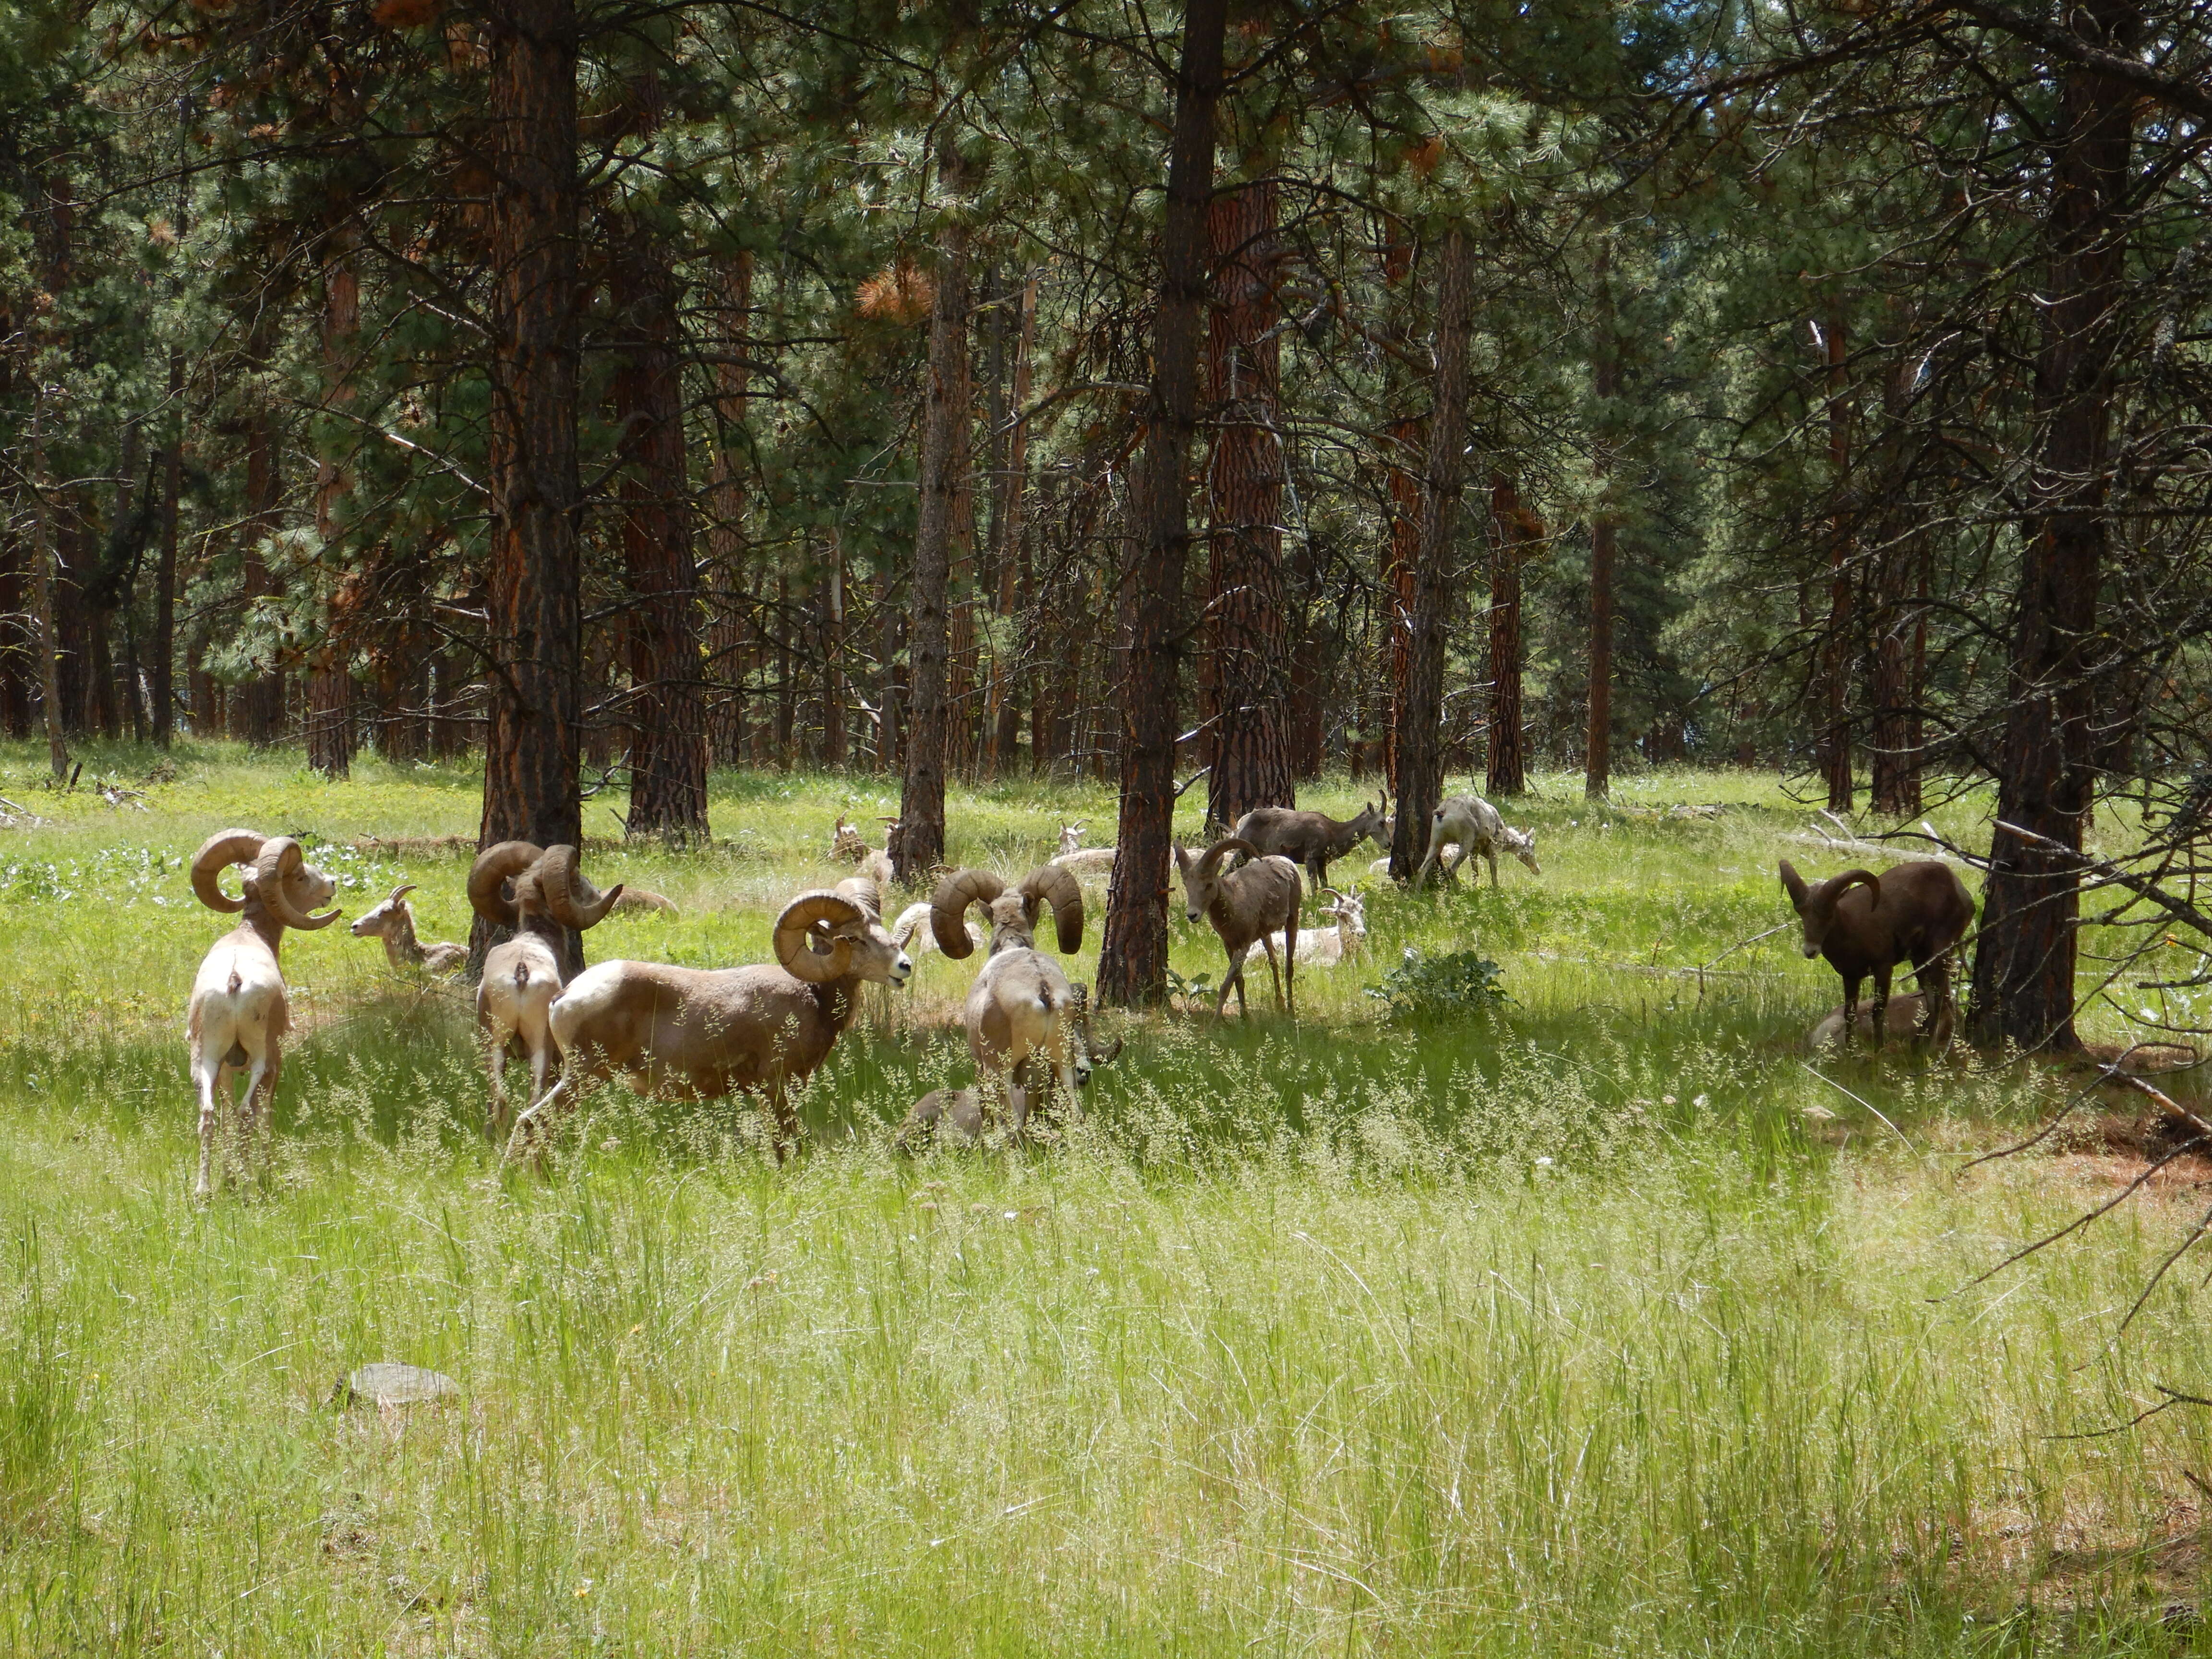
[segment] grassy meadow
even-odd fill
[[[1784,933],[1731,949],[1790,917],[1773,862],[1829,874],[1852,860],[1807,842],[1814,815],[1757,775],[1665,773],[1625,779],[1605,810],[1554,778],[1507,815],[1537,830],[1544,871],[1410,897],[1370,877],[1366,959],[1304,975],[1295,1026],[1256,980],[1254,1019],[1101,1016],[1127,1047],[1091,1086],[1086,1123],[1031,1148],[902,1157],[889,1138],[915,1095],[969,1074],[957,1008],[975,966],[937,957],[848,1036],[805,1097],[807,1150],[778,1169],[750,1105],[679,1109],[604,1091],[562,1127],[544,1173],[503,1172],[487,1142],[464,989],[388,970],[381,947],[335,927],[286,943],[295,1016],[269,1179],[193,1204],[194,1119],[180,1027],[193,965],[225,924],[193,902],[183,864],[207,832],[232,823],[309,837],[351,917],[410,879],[424,939],[465,937],[463,885],[480,783],[467,769],[362,764],[352,783],[325,786],[287,756],[119,748],[88,761],[143,803],[42,788],[40,755],[0,747],[0,800],[47,821],[0,834],[0,1652],[109,1655],[1431,1655],[2163,1654],[2203,1651],[2201,1529],[2212,1517],[2212,1413],[2187,1406],[2108,1434],[2173,1389],[2212,1395],[2212,1343],[2186,1267],[2120,1322],[2206,1201],[2193,1176],[2162,1181],[2083,1235],[1981,1281],[2014,1248],[2118,1193],[2142,1161],[2086,1141],[1961,1172],[2077,1091],[2078,1076],[1960,1054],[1806,1057],[1801,1042],[1838,988]],[[830,822],[895,811],[895,787],[869,777],[718,775],[713,848],[681,854],[618,844],[619,797],[587,803],[586,872],[665,892],[681,914],[609,920],[587,952],[712,966],[769,960],[769,923],[793,890],[831,881]],[[1075,817],[1110,841],[1113,801],[1095,785],[1024,781],[955,790],[951,856],[1019,874]],[[1497,1010],[1398,1024],[1368,991],[1411,949],[1491,956],[1512,1000]],[[386,1358],[450,1372],[459,1401],[381,1413],[330,1403],[343,1371]],[[2100,1036],[2195,1011],[2117,987],[2090,1015]],[[1219,979],[1219,946],[1176,912],[1175,969]],[[1340,779],[1304,802],[1348,812],[1359,791]],[[1977,840],[1972,799],[1935,821]],[[1073,977],[1096,968],[1097,909]]]

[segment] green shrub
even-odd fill
[[[1470,950],[1428,957],[1410,946],[1404,950],[1401,963],[1377,985],[1367,988],[1366,995],[1388,1002],[1394,1018],[1435,1016],[1493,1007],[1511,999],[1500,982],[1499,965]]]

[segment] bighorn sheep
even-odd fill
[[[1364,805],[1352,819],[1338,821],[1319,812],[1279,807],[1259,807],[1244,814],[1233,828],[1232,836],[1248,842],[1263,854],[1281,855],[1304,867],[1310,880],[1312,896],[1317,901],[1327,884],[1328,863],[1346,855],[1362,839],[1375,839],[1386,853],[1389,849],[1384,805],[1379,802]]]
[[[554,1001],[548,1018],[563,1064],[561,1082],[519,1117],[507,1152],[511,1160],[526,1150],[536,1126],[588,1083],[621,1073],[639,1091],[681,1098],[714,1099],[741,1091],[765,1096],[778,1159],[785,1155],[799,1128],[787,1090],[817,1070],[859,1010],[859,988],[868,982],[904,985],[913,965],[881,923],[878,889],[857,877],[830,889],[803,891],[787,903],[774,925],[774,947],[780,963],[708,970],[623,960],[599,963],[579,975]]]
[[[1455,881],[1456,869],[1475,854],[1485,857],[1495,887],[1499,884],[1497,856],[1501,848],[1512,854],[1534,874],[1542,874],[1535,855],[1534,834],[1507,827],[1496,807],[1476,795],[1448,797],[1434,810],[1427,852],[1413,881],[1415,892],[1421,890],[1431,868],[1441,868],[1444,879]],[[1455,843],[1457,851],[1446,863],[1447,849]]]
[[[203,959],[191,991],[186,1030],[198,1100],[200,1152],[196,1193],[204,1199],[210,1191],[210,1158],[219,1125],[218,1101],[230,1104],[237,1074],[250,1065],[249,1080],[238,1109],[241,1153],[249,1162],[258,1128],[265,1130],[265,1115],[280,1076],[282,1040],[289,1030],[286,989],[278,959],[284,929],[318,930],[339,918],[337,909],[310,914],[335,896],[332,878],[306,864],[300,842],[289,836],[269,838],[247,830],[230,830],[212,836],[197,851],[189,871],[194,893],[211,911],[240,916],[236,928],[216,941]],[[247,866],[241,900],[232,900],[220,888],[220,872],[233,863]]]
[[[1083,899],[1076,879],[1066,868],[1048,863],[1032,871],[1012,890],[993,872],[963,869],[944,878],[932,896],[932,928],[939,950],[951,960],[965,959],[975,949],[966,926],[966,911],[981,903],[991,919],[988,957],[965,1000],[964,1018],[970,1050],[980,1070],[1003,1079],[1012,1133],[1018,1138],[1024,1133],[1032,1096],[1048,1085],[1030,1081],[1031,1057],[1042,1056],[1057,1075],[1074,1117],[1082,1116],[1078,1089],[1088,1080],[1092,1059],[1086,1042],[1077,1038],[1078,1024],[1087,1007],[1087,991],[1071,985],[1061,968],[1036,948],[1035,932],[1041,908],[1048,902],[1053,911],[1058,949],[1064,957],[1080,950],[1084,925]]]
[[[640,913],[664,913],[672,916],[681,915],[680,908],[673,901],[656,892],[626,884],[617,890],[619,896],[613,906],[611,914],[619,915]]]
[[[1910,960],[1923,1002],[1923,1027],[1939,1046],[1948,1043],[1954,1024],[1949,982],[1952,956],[1975,917],[1974,903],[1957,872],[1947,863],[1928,860],[1901,864],[1879,877],[1856,868],[1809,886],[1786,860],[1779,865],[1781,882],[1802,923],[1802,948],[1806,957],[1824,957],[1842,978],[1844,987],[1844,1045],[1850,1046],[1861,981],[1873,977],[1873,1043],[1878,1049],[1884,1038],[1893,973],[1899,963]]]
[[[405,896],[416,890],[416,883],[397,886],[389,897],[349,926],[354,938],[380,938],[391,968],[402,974],[419,968],[442,974],[456,971],[465,964],[469,949],[464,943],[434,942],[426,945],[417,941],[412,909]]]
[[[832,860],[855,863],[860,874],[875,882],[879,892],[889,890],[895,874],[893,863],[886,852],[872,848],[860,832],[848,823],[841,813],[833,831]],[[884,824],[888,832],[896,832],[899,826],[899,817],[879,816],[877,821]]]
[[[1079,844],[1086,823],[1079,821],[1061,826],[1057,849],[1050,862],[1079,876],[1110,873],[1117,850],[1113,847],[1085,848]]]
[[[531,1082],[526,1109],[542,1097],[553,1052],[548,1021],[549,1008],[562,988],[559,928],[588,929],[609,914],[625,890],[619,884],[604,895],[595,892],[576,868],[577,851],[572,845],[542,849],[532,842],[510,840],[480,853],[468,877],[467,893],[473,909],[495,927],[513,930],[514,936],[486,951],[477,999],[477,1019],[489,1085],[489,1128],[495,1137],[504,1131],[508,1116],[504,1072],[510,1054],[529,1061]]]
[[[1324,928],[1302,928],[1297,932],[1297,957],[1313,966],[1334,966],[1364,951],[1366,934],[1363,900],[1357,891],[1340,892],[1332,888],[1323,890],[1334,902],[1319,913],[1335,921],[1335,926]],[[1269,943],[1282,949],[1285,936],[1276,933],[1266,942],[1255,940],[1244,955],[1248,965],[1260,959]]]
[[[920,956],[937,948],[933,932],[923,925],[929,921],[933,907],[930,901],[918,901],[903,909],[890,929],[894,940],[918,961]],[[981,948],[988,937],[981,926],[969,918],[965,924],[972,948]]]
[[[1846,1010],[1838,1006],[1821,1018],[1808,1034],[1805,1043],[1807,1053],[1816,1054],[1836,1047],[1844,1037]],[[1920,994],[1907,992],[1891,998],[1887,1011],[1897,1014],[1910,1028],[1916,1029],[1923,1022],[1925,1000]],[[1854,1018],[1863,1017],[1871,1019],[1875,1006],[1871,1000],[1862,1000],[1852,1012]]]
[[[984,1090],[972,1087],[960,1090],[939,1089],[930,1091],[915,1103],[893,1144],[901,1150],[914,1151],[929,1140],[944,1139],[951,1132],[969,1145],[982,1139],[988,1117]],[[1087,1057],[1092,1067],[1112,1062],[1123,1046],[1119,1037],[1103,1049],[1095,1043],[1090,1026],[1087,986],[1077,983],[1071,988],[1074,1000],[1073,1021],[1079,1052]],[[1078,1086],[1087,1086],[1089,1070],[1078,1072]]]
[[[1243,977],[1249,946],[1261,941],[1267,955],[1278,1000],[1295,1018],[1294,968],[1304,886],[1297,866],[1280,855],[1261,855],[1249,842],[1232,836],[1215,843],[1196,858],[1179,845],[1174,854],[1185,887],[1188,920],[1194,923],[1203,915],[1209,919],[1227,951],[1230,964],[1217,999],[1217,1021],[1224,1015],[1227,995],[1233,984],[1239,997],[1240,1014],[1249,1017]],[[1225,872],[1221,861],[1231,853],[1243,853],[1251,861]],[[1284,955],[1279,969],[1273,935],[1282,939]]]

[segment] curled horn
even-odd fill
[[[287,889],[287,880],[304,869],[304,855],[299,841],[288,836],[266,840],[254,862],[249,879],[264,904],[283,926],[304,932],[326,927],[339,918],[340,911],[335,908],[319,915],[310,915],[294,906]]]
[[[580,872],[578,849],[573,845],[563,844],[547,848],[537,869],[538,880],[547,911],[564,926],[581,931],[599,924],[623,891],[623,883],[601,894]]]
[[[1881,889],[1879,879],[1874,873],[1863,869],[1853,869],[1842,873],[1825,884],[1831,903],[1839,899],[1853,885],[1864,884],[1872,891],[1874,903],[1880,904]]]
[[[1231,852],[1240,853],[1255,860],[1263,856],[1256,847],[1243,838],[1231,836],[1213,844],[1206,849],[1199,861],[1198,872],[1201,879],[1212,878],[1216,873],[1223,859]]]
[[[258,854],[265,838],[252,830],[234,829],[216,833],[202,844],[191,861],[190,877],[194,893],[207,908],[222,914],[234,914],[243,908],[243,900],[232,900],[222,891],[218,880],[222,870],[233,864],[251,864]]]
[[[965,912],[971,903],[988,904],[1005,892],[1005,882],[991,872],[964,868],[944,878],[931,898],[931,922],[934,937],[941,952],[951,960],[963,959],[972,953],[973,945],[966,932]]]
[[[1019,891],[1025,902],[1033,922],[1038,902],[1049,902],[1054,913],[1059,952],[1071,956],[1081,949],[1085,921],[1081,890],[1073,873],[1064,866],[1048,863],[1032,871],[1020,884]]]
[[[535,843],[516,840],[500,842],[480,852],[471,868],[467,883],[467,893],[472,908],[481,917],[495,926],[512,929],[520,927],[520,908],[504,891],[507,884],[525,875],[544,854]]]
[[[809,932],[818,924],[848,925],[861,919],[864,913],[847,896],[830,890],[810,890],[793,898],[778,916],[772,938],[779,963],[795,977],[811,983],[824,983],[843,977],[849,969],[853,946],[848,939],[835,939],[828,953],[814,951],[809,944]]]
[[[386,904],[395,903],[416,888],[416,884],[409,883],[396,886],[386,902]]]

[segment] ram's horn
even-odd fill
[[[1218,842],[1206,848],[1199,862],[1198,872],[1201,878],[1210,878],[1216,872],[1223,859],[1231,852],[1241,853],[1249,859],[1256,860],[1263,856],[1256,847],[1243,838],[1231,836]]]
[[[848,939],[836,939],[827,953],[812,950],[808,935],[818,925],[842,926],[863,919],[864,913],[846,896],[830,890],[811,890],[794,897],[779,915],[773,933],[775,951],[782,967],[799,979],[812,983],[823,983],[842,978],[849,969],[853,945]]]
[[[862,875],[841,880],[836,885],[836,890],[872,914],[878,921],[881,919],[881,889],[872,877]]]
[[[210,837],[195,854],[189,873],[194,893],[206,907],[221,914],[234,914],[243,908],[243,900],[233,900],[222,891],[218,879],[222,871],[232,864],[251,864],[258,854],[266,839],[255,831],[233,828]]]
[[[408,883],[396,887],[386,902],[387,904],[396,902],[405,896],[416,889],[416,884]]]
[[[1874,873],[1863,869],[1854,869],[1842,873],[1825,884],[1831,902],[1837,901],[1853,885],[1863,884],[1868,887],[1873,894],[1873,903],[1879,905],[1881,899],[1881,887],[1879,879]]]
[[[467,880],[467,896],[477,914],[495,926],[513,929],[521,925],[517,904],[503,891],[507,883],[526,873],[544,856],[543,848],[527,841],[514,840],[500,842],[478,854]]]
[[[1064,866],[1047,863],[1032,871],[1021,883],[1019,891],[1027,903],[1033,922],[1036,907],[1041,901],[1050,904],[1054,913],[1059,951],[1063,955],[1073,955],[1081,949],[1085,920],[1081,890],[1073,872]]]
[[[940,951],[951,960],[963,959],[973,952],[973,943],[966,932],[965,912],[970,904],[980,902],[987,907],[1005,891],[1005,884],[998,876],[988,872],[963,868],[945,877],[933,893],[931,902],[932,929]]]
[[[298,840],[285,836],[265,841],[254,863],[251,878],[264,904],[283,927],[305,932],[326,927],[338,919],[340,912],[335,908],[318,916],[301,911],[292,902],[287,886],[288,879],[305,868],[304,854]]]
[[[624,890],[620,883],[602,895],[580,872],[578,848],[563,843],[548,848],[538,864],[537,877],[546,909],[562,925],[581,931],[599,924]]]

